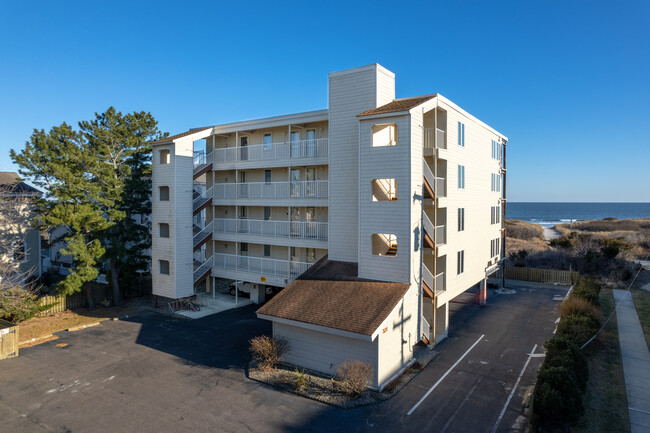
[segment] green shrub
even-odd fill
[[[574,287],[572,291],[572,295],[586,300],[596,306],[600,305],[599,304],[600,285],[592,278],[582,278]]]
[[[572,248],[573,246],[573,242],[571,238],[569,237],[564,237],[564,236],[559,238],[553,239],[550,241],[550,245],[556,247],[568,248]]]
[[[300,390],[308,388],[310,383],[308,375],[305,373],[304,369],[300,371],[297,367],[295,370],[295,374],[294,387],[296,390]]]
[[[40,312],[44,311],[52,307],[54,304],[39,305],[37,296],[29,290],[18,287],[14,287],[5,290],[0,288],[0,318],[7,320],[13,323],[18,323],[30,319]]]
[[[579,314],[581,315],[572,315],[562,318],[558,326],[557,333],[567,336],[575,340],[577,345],[581,346],[585,343],[598,331],[599,326],[599,322],[594,316]]]

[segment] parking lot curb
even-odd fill
[[[100,324],[99,320],[98,322],[93,323],[81,325],[73,327],[66,329],[67,332],[72,332],[76,331],[90,327],[99,326]]]
[[[19,346],[22,345],[33,343],[37,341],[47,339],[53,337],[53,333],[52,335],[51,333],[46,335],[32,338],[24,341],[19,342]]]

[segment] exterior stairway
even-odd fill
[[[212,239],[213,227],[213,222],[211,222],[203,228],[198,231],[193,237],[193,251],[198,250],[201,246],[207,242]]]
[[[195,287],[201,283],[210,273],[212,269],[213,261],[211,256],[204,262],[195,268],[193,276],[194,285]]]
[[[193,179],[196,179],[203,174],[211,170],[212,170],[213,160],[213,154],[212,152],[206,155],[202,152],[194,152],[194,160]]]

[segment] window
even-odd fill
[[[240,243],[240,255],[247,256],[248,254],[248,243]]]
[[[269,206],[265,206],[264,209],[264,220],[267,221],[271,220],[271,209]]]
[[[263,149],[267,151],[272,149],[272,134],[270,133],[268,133],[264,135],[264,144]]]
[[[491,240],[491,242],[490,257],[493,258],[499,256],[500,256],[501,251],[500,246],[500,238],[496,238]]]
[[[306,144],[305,142],[306,150],[306,156],[311,157],[316,156],[316,130],[314,129],[308,129],[306,132]]]
[[[397,184],[395,179],[385,178],[387,179],[375,179],[371,181],[372,193],[372,201],[397,201]]]
[[[458,145],[464,147],[465,145],[465,139],[464,141],[465,135],[465,126],[462,122],[458,122]]]
[[[170,190],[168,186],[160,186],[159,189],[160,197],[160,201],[169,201],[170,194]]]
[[[169,233],[169,224],[167,223],[160,223],[159,226],[159,236],[162,238],[169,238],[170,234]]]
[[[165,260],[159,260],[159,273],[165,275],[169,275],[170,273],[170,268],[169,261]]]
[[[372,130],[372,146],[375,147],[389,146],[393,146],[397,144],[397,126],[393,122],[388,124],[379,124],[373,125]]]
[[[457,274],[460,275],[460,274],[464,273],[464,250],[462,250],[457,252]]]
[[[458,208],[458,231],[460,232],[464,231],[464,213],[465,209],[463,208]]]
[[[392,234],[371,234],[372,254],[375,255],[394,257],[397,255],[397,239],[396,235]]]
[[[460,189],[464,189],[465,187],[465,167],[461,165],[458,165],[458,188]]]
[[[500,192],[501,190],[501,175],[492,173],[491,176],[491,191],[496,192]]]
[[[266,257],[270,257],[271,255],[271,246],[265,244],[264,247],[264,256]]]
[[[492,139],[492,151],[491,156],[492,158],[500,161],[501,159],[501,148],[500,144],[496,141]]]
[[[308,263],[312,263],[316,261],[316,253],[315,248],[306,248],[306,260]]]
[[[265,183],[271,183],[271,170],[265,170]]]
[[[163,149],[159,151],[159,158],[160,164],[169,164],[170,162],[170,150],[168,149]]]
[[[13,243],[12,249],[13,255],[13,261],[19,263],[25,261],[26,257],[26,255],[25,242],[21,240],[18,240]]]
[[[491,224],[500,224],[500,220],[501,212],[500,206],[494,206],[492,207],[491,208]]]

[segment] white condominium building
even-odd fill
[[[288,338],[290,349],[284,361],[330,374],[345,360],[358,359],[374,366],[373,387],[383,388],[411,362],[413,346],[420,341],[438,342],[448,334],[448,301],[478,284],[484,295],[486,278],[497,270],[503,257],[505,201],[505,147],[507,138],[439,94],[395,99],[395,74],[376,64],[329,74],[329,103],[327,109],[193,129],[154,143],[153,172],[153,294],[170,298],[188,297],[199,290],[211,291],[217,278],[244,281],[256,302],[263,302],[267,286],[284,289],[257,311],[258,317],[273,321],[273,335]],[[195,151],[194,142],[205,143],[205,151]]]

